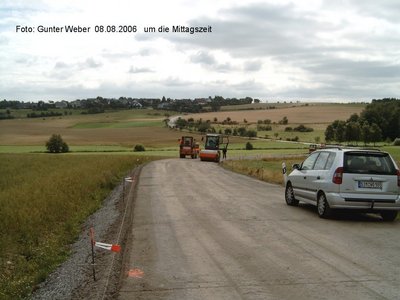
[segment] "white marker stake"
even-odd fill
[[[103,249],[115,252],[120,252],[121,248],[121,246],[116,244],[110,244],[98,242],[95,242],[95,246]]]
[[[287,171],[285,162],[283,162],[282,165],[282,171],[284,179],[284,183],[286,186],[287,178]]]

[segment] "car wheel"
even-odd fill
[[[396,211],[384,211],[380,213],[383,220],[386,221],[392,222],[393,221],[397,218],[398,212]]]
[[[285,193],[285,198],[287,205],[292,206],[297,206],[299,203],[300,202],[296,199],[295,198],[293,188],[291,184],[289,182],[286,186]]]
[[[331,214],[331,210],[329,206],[329,204],[326,199],[326,197],[324,193],[320,193],[318,196],[317,201],[317,209],[319,217],[324,218],[326,218],[330,216]]]

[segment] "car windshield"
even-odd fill
[[[396,169],[390,157],[387,153],[355,152],[347,152],[344,156],[344,172],[347,173],[373,174],[392,175],[396,175]]]

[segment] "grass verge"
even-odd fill
[[[222,165],[224,168],[243,174],[258,178],[259,179],[271,183],[279,184],[283,185],[282,162],[285,162],[288,170],[289,171],[294,163],[298,163],[304,160],[305,156],[300,156],[295,158],[292,156],[287,157],[283,156],[281,157],[276,157],[266,158],[255,160],[250,160],[246,159],[240,160],[228,160],[223,162]]]
[[[2,176],[0,176],[0,269],[0,299],[19,299],[27,297],[38,283],[44,280],[60,263],[66,259],[70,251],[69,246],[76,238],[80,231],[80,226],[86,218],[101,206],[103,200],[127,172],[136,166],[155,158],[126,155],[61,155],[39,154],[0,154],[0,168]]]

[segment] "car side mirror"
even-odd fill
[[[292,167],[293,170],[297,169],[295,170],[300,170],[301,168],[299,164],[293,164]]]

